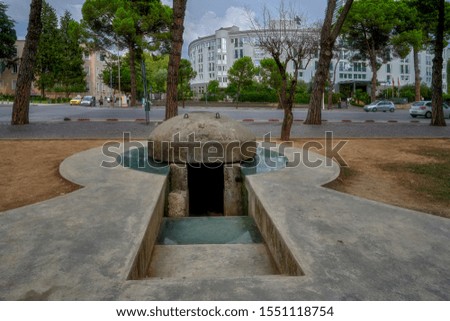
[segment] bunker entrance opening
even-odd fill
[[[205,163],[203,164],[188,164],[188,179],[189,201],[189,216],[223,216],[224,210],[224,171],[223,164]]]

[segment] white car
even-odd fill
[[[417,101],[412,104],[409,110],[410,115],[414,118],[418,116],[421,116],[427,118],[431,118],[432,116],[432,102],[430,101]],[[443,106],[444,118],[450,118],[450,106],[446,103],[444,101]]]
[[[388,111],[393,112],[395,111],[395,106],[393,102],[392,101],[384,100],[378,100],[366,105],[365,105],[363,109],[367,112],[371,111],[374,112],[378,111],[379,110],[384,112]]]

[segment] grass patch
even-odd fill
[[[335,180],[328,183],[323,186],[332,189],[339,190],[339,186],[346,183],[348,179],[352,178],[353,177],[358,175],[357,170],[354,169],[350,167],[345,166],[341,166],[339,175]]]
[[[423,148],[414,152],[416,154],[434,159],[428,163],[392,163],[382,167],[383,169],[391,171],[399,171],[409,173],[415,175],[419,183],[414,188],[417,192],[424,193],[424,192],[430,197],[437,200],[450,201],[450,149],[430,148]]]

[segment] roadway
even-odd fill
[[[132,139],[146,139],[150,133],[164,118],[165,111],[163,107],[153,107],[149,114],[151,123],[145,124],[145,111],[141,108],[81,107],[83,106],[72,107],[68,105],[32,105],[30,109],[30,124],[22,126],[10,126],[12,104],[0,106],[0,139],[89,139],[94,138],[121,139],[126,131],[131,134]],[[421,118],[411,118],[407,110],[397,110],[393,113],[387,112],[372,112],[368,113],[358,108],[323,110],[323,123],[319,126],[304,125],[302,121],[306,118],[307,108],[294,108],[294,122],[291,132],[291,137],[314,138],[324,137],[325,132],[333,132],[334,137],[345,138],[388,138],[392,137],[423,138],[450,138],[450,126],[444,127],[429,126],[430,120]],[[243,123],[260,138],[269,133],[275,138],[280,136],[283,111],[274,108],[222,107],[214,107],[208,108],[200,106],[193,107],[179,108],[179,114],[200,111],[207,111],[218,112]]]
[[[114,120],[125,121],[133,121],[137,119],[145,119],[145,113],[143,108],[125,108],[70,106],[66,104],[60,104],[58,105],[31,105],[29,114],[30,122],[57,122],[67,120],[71,120],[88,119],[94,121]],[[354,122],[367,122],[371,121],[378,122],[422,122],[429,123],[429,119],[418,118],[414,119],[410,117],[408,110],[401,110],[399,109],[394,112],[366,112],[359,108],[343,109],[323,110],[321,119],[331,122],[353,121]],[[191,107],[179,108],[179,114],[200,111],[211,111],[226,115],[238,121],[273,122],[282,121],[283,117],[283,110],[262,107],[252,108],[241,107],[237,108],[231,107],[213,107],[209,108],[201,106]],[[164,107],[152,107],[149,113],[150,121],[163,121],[165,112]],[[11,119],[11,105],[0,105],[0,123],[9,123]],[[307,114],[307,108],[294,108],[294,120],[301,121],[305,119]]]

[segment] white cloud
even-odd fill
[[[213,11],[207,11],[198,20],[189,19],[191,12],[187,11],[186,15],[185,26],[184,41],[186,45],[199,37],[207,36],[213,34],[217,30],[223,27],[230,27],[234,25],[239,27],[242,30],[247,30],[251,28],[250,19],[254,17],[255,13],[242,7],[236,7],[232,6],[227,8],[222,17]]]

